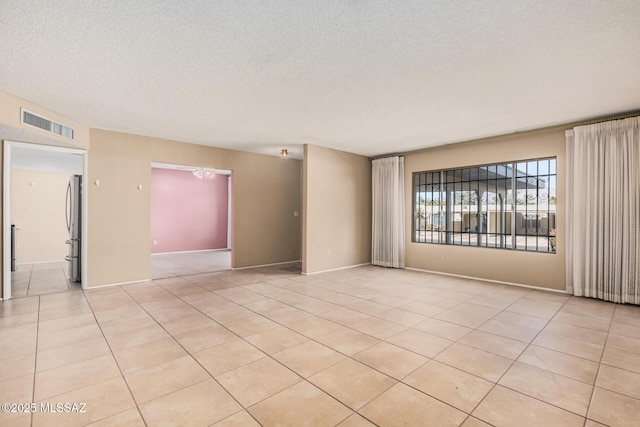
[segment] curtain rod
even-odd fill
[[[404,153],[393,153],[389,154],[386,154],[378,156],[371,157],[370,159],[371,161],[385,158],[396,157],[404,157]]]
[[[608,116],[603,116],[599,118],[587,121],[574,124],[572,128],[565,131],[565,136],[569,137],[573,136],[574,132],[573,128],[580,126],[590,125],[595,124],[602,123],[610,121],[621,120],[634,117],[640,116],[640,110],[635,110],[635,111]]]
[[[573,127],[578,126],[594,124],[603,122],[608,121],[619,120],[633,117],[640,116],[640,110],[634,110],[623,113],[606,116],[603,116],[588,120],[576,123]]]

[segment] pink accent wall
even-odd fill
[[[212,178],[197,179],[190,171],[173,170],[152,168],[151,189],[151,253],[175,252],[227,248],[228,199],[228,177],[224,175],[216,175]]]

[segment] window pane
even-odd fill
[[[549,174],[549,160],[542,160],[538,162],[538,174],[543,175]]]
[[[478,180],[483,180],[487,179],[488,175],[487,167],[480,167],[476,170],[478,170],[477,177],[478,175]]]
[[[555,252],[557,234],[556,225],[556,159],[552,158],[481,166],[477,167],[417,173],[414,178],[414,195],[415,199],[414,214],[414,241],[418,242],[526,250],[531,251]],[[516,177],[514,189],[512,177],[515,172]],[[442,175],[446,184],[439,184]]]

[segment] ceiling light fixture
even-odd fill
[[[208,178],[213,178],[215,175],[215,171],[212,169],[203,168],[199,168],[192,171],[193,175],[195,176],[199,179]]]
[[[288,157],[288,150],[286,149],[282,149],[281,152],[281,156],[282,160],[286,160]]]

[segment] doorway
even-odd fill
[[[87,231],[86,216],[87,211],[86,196],[78,182],[75,194],[68,193],[73,181],[79,181],[86,175],[86,150],[80,150],[8,141],[4,141],[3,184],[3,299],[22,296],[36,295],[84,289],[86,284],[86,246],[83,241]],[[77,262],[75,273],[71,268],[70,260]],[[75,235],[71,235],[75,225]]]
[[[232,250],[231,241],[231,214],[232,210],[231,171],[214,168],[206,168],[153,162],[151,184],[151,239],[150,243],[152,279],[159,279],[213,272],[231,269]]]

